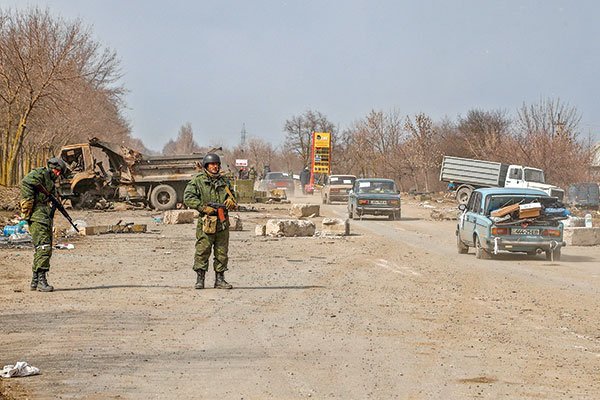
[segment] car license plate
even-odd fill
[[[387,201],[383,200],[372,200],[371,199],[370,204],[385,205],[387,204]]]
[[[517,228],[513,228],[511,231],[512,234],[519,235],[538,235],[540,234],[540,230],[538,229],[531,229]]]

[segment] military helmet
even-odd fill
[[[205,155],[203,159],[203,167],[205,168],[211,163],[218,163],[220,167],[221,163],[221,161],[219,156],[217,154],[213,153],[209,153]]]
[[[53,157],[48,160],[47,163],[48,168],[52,169],[56,169],[60,170],[63,175],[67,173],[69,169],[65,161],[58,157]]]

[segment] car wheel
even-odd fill
[[[458,231],[456,235],[457,241],[457,249],[459,254],[467,254],[469,249],[469,247],[463,243],[460,239],[460,238]]]
[[[388,219],[392,221],[396,219],[395,213],[393,212],[388,215]]]
[[[546,259],[546,260],[551,261],[560,261],[561,257],[561,250],[562,249],[558,248],[552,251],[549,250],[545,251]]]
[[[479,259],[490,259],[492,258],[492,254],[487,250],[483,248],[480,242],[480,240],[478,236],[477,235],[475,239],[476,253],[476,258]]]

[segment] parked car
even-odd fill
[[[374,178],[362,178],[355,181],[352,189],[349,193],[348,200],[348,214],[351,219],[357,219],[364,215],[387,215],[390,220],[399,220],[401,217],[401,202],[400,193],[394,181],[390,179]]]
[[[290,195],[293,196],[295,191],[295,184],[293,179],[288,173],[280,172],[268,172],[263,179],[259,182],[257,190],[262,191],[268,191],[274,189],[282,189],[286,191],[286,195]]]
[[[327,178],[326,182],[321,191],[322,203],[325,204],[329,204],[334,201],[348,202],[348,193],[352,190],[356,177],[352,175],[331,175]]]
[[[470,247],[475,247],[476,258],[489,259],[501,251],[516,252],[523,252],[533,256],[544,251],[548,260],[559,260],[561,255],[561,248],[567,244],[563,240],[563,226],[560,220],[567,218],[568,212],[557,199],[538,189],[504,188],[482,188],[473,191],[466,205],[462,204],[458,206],[462,212],[456,228],[457,248],[459,254],[466,254]]]

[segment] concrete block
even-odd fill
[[[600,227],[585,228],[575,227],[573,228],[569,227],[564,229],[563,238],[568,246],[593,246],[600,245]]]
[[[308,217],[315,217],[320,215],[320,205],[316,204],[293,204],[290,211],[290,215],[297,218]]]
[[[163,221],[164,224],[181,224],[194,223],[194,218],[198,216],[198,212],[194,210],[169,210],[164,212]]]
[[[298,237],[303,236],[314,236],[316,229],[315,225],[312,221],[293,219],[272,219],[267,221],[266,228],[266,235],[272,236]]]
[[[348,219],[328,218],[324,218],[322,222],[321,233],[325,235],[340,236],[348,236],[350,233],[350,223]]]
[[[265,236],[266,234],[266,225],[259,224],[255,226],[255,235],[258,236]]]
[[[232,231],[241,231],[243,230],[243,226],[241,218],[237,215],[233,216],[230,215],[229,219],[230,221],[230,226],[229,230]]]

